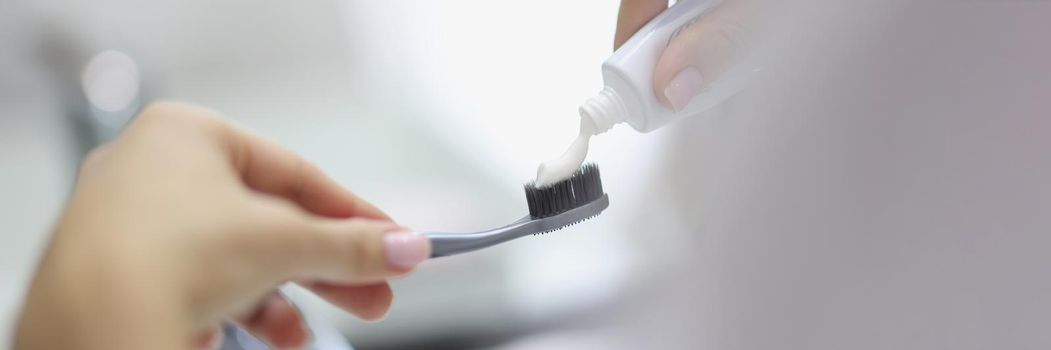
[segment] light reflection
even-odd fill
[[[98,54],[90,60],[83,70],[81,82],[85,95],[92,106],[103,112],[118,112],[126,110],[135,105],[139,96],[140,84],[140,75],[138,66],[134,60],[125,53],[113,50],[108,50]],[[113,120],[108,122],[122,123],[126,120]]]

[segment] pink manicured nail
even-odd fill
[[[670,103],[673,110],[678,111],[682,110],[689,102],[695,96],[699,93],[703,85],[704,80],[699,70],[693,67],[687,67],[681,71],[673,78],[665,89],[664,94],[666,98]]]
[[[430,243],[428,238],[424,236],[411,233],[389,233],[384,238],[384,246],[386,258],[389,265],[396,268],[406,269],[414,267],[430,257]]]

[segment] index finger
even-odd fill
[[[361,217],[370,219],[391,221],[390,217],[375,206],[345,189],[322,172],[319,168],[292,152],[270,141],[234,126],[229,126],[227,136],[234,167],[240,175],[245,185],[254,190],[288,199],[313,214],[333,218]]]

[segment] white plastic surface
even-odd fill
[[[615,124],[625,122],[640,132],[652,131],[676,119],[696,115],[717,105],[742,89],[754,69],[752,64],[738,64],[718,80],[708,83],[703,91],[692,99],[681,111],[676,112],[662,105],[653,93],[653,72],[665,48],[676,33],[709,10],[720,4],[719,0],[684,0],[678,2],[642,28],[633,36],[604,63],[602,68],[605,87],[599,95],[588,100],[581,106],[581,116],[593,120],[599,133],[607,130]]]

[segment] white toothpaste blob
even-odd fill
[[[595,127],[591,121],[587,118],[581,118],[580,129],[578,136],[564,153],[559,157],[543,163],[538,167],[535,185],[541,188],[548,187],[573,175],[576,171],[583,163],[586,157],[588,150],[590,138],[595,134]]]

